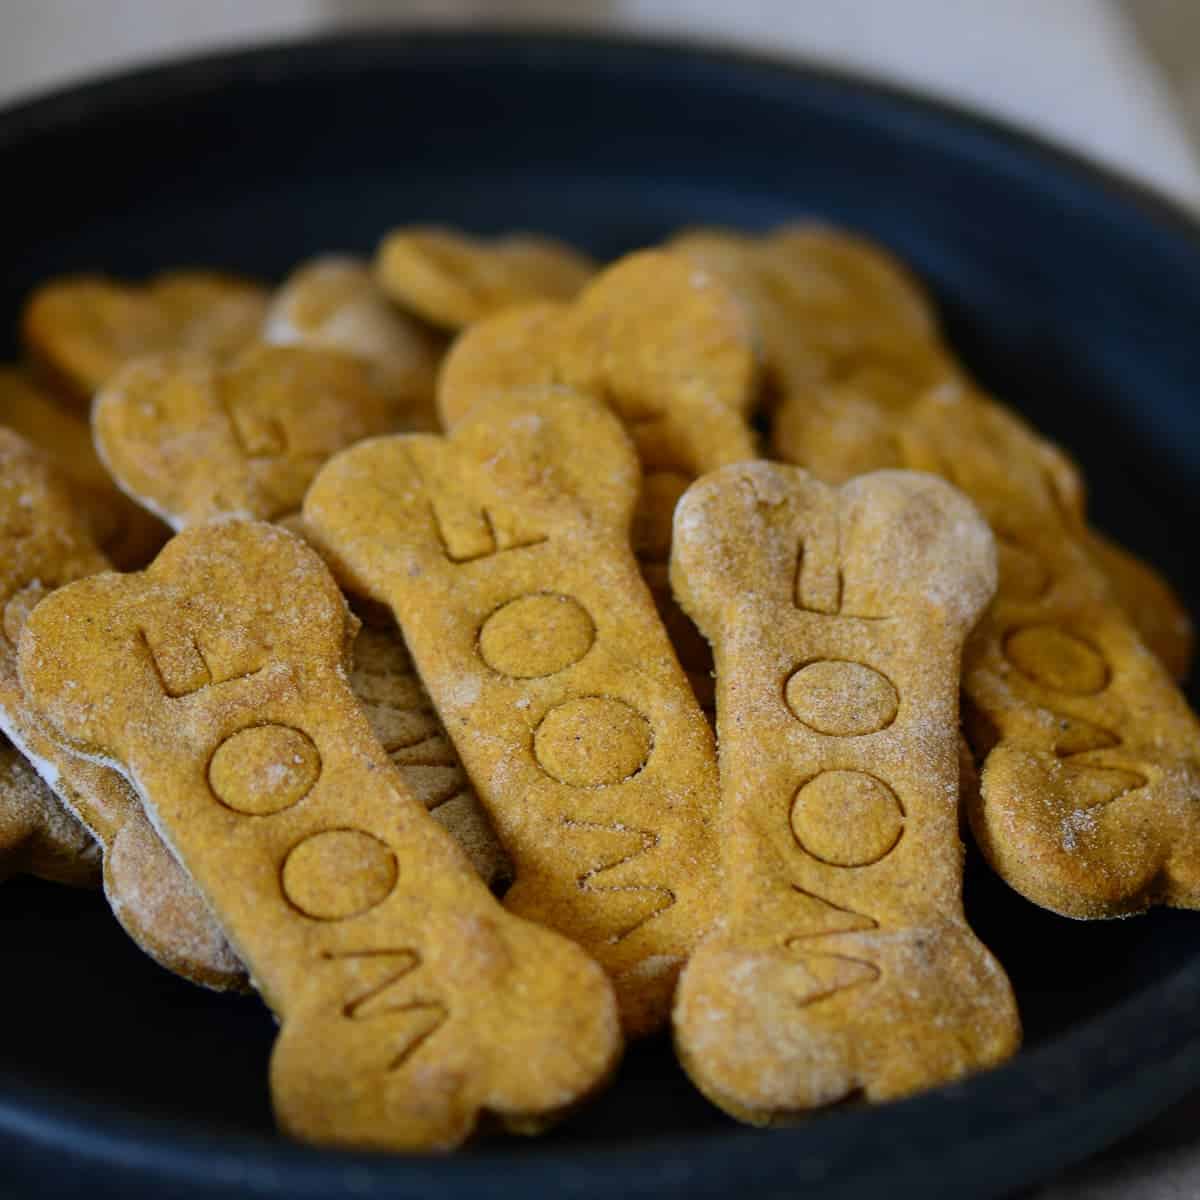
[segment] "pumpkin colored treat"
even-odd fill
[[[304,521],[349,588],[391,606],[430,695],[512,862],[516,880],[504,899],[507,908],[573,937],[610,971],[628,1032],[649,1033],[667,1018],[677,971],[712,921],[716,863],[711,826],[717,783],[711,732],[687,684],[631,551],[630,524],[640,473],[633,447],[610,411],[588,396],[561,388],[512,393],[476,407],[446,438],[414,435],[368,441],[336,457],[321,472],[306,498]]]
[[[1151,566],[1111,539],[1089,528],[1083,538],[1090,557],[1103,572],[1117,602],[1126,613],[1145,644],[1159,659],[1176,680],[1185,682],[1190,672],[1195,640],[1192,621],[1180,598],[1167,580]]]
[[[1147,649],[1093,557],[1077,475],[1063,455],[1007,410],[955,379],[933,389],[899,392],[885,405],[870,388],[848,383],[824,391],[805,419],[799,410],[780,411],[780,448],[835,483],[861,471],[864,457],[887,457],[949,478],[971,497],[992,525],[999,548],[1000,582],[994,606],[968,644],[963,673],[968,736],[983,765],[980,802],[970,812],[972,830],[990,863],[1013,887],[1044,907],[1079,918],[1118,916],[1159,904],[1200,908],[1200,726],[1165,666]],[[869,433],[860,416],[863,408],[874,413]]]
[[[861,356],[865,346],[885,355],[892,344],[912,352],[937,345],[936,316],[931,302],[915,277],[895,258],[876,244],[828,225],[812,222],[786,225],[759,237],[718,229],[687,229],[670,240],[667,249],[710,271],[733,291],[751,318],[760,340],[768,405],[799,398],[814,382],[837,376],[847,355]]]
[[[47,721],[81,750],[124,772],[235,945],[281,1025],[270,1063],[271,1092],[279,1125],[294,1137],[341,1146],[411,1151],[446,1150],[465,1140],[485,1114],[521,1131],[538,1127],[582,1101],[610,1077],[621,1048],[612,992],[600,968],[568,940],[503,911],[454,841],[409,792],[372,732],[346,680],[348,649],[357,624],[322,560],[300,539],[272,525],[227,520],[178,534],[144,573],[100,575],[69,585],[41,602],[28,619],[19,647],[21,680]]]
[[[364,437],[397,429],[401,417],[395,402],[372,384],[369,368],[355,358],[337,352],[297,347],[255,346],[224,367],[205,354],[177,354],[139,359],[118,373],[96,398],[92,419],[94,436],[101,457],[123,490],[176,529],[215,517],[248,517],[274,521],[298,511],[309,482],[330,454]]]
[[[18,368],[0,367],[0,426],[7,427],[47,453],[71,482],[80,512],[89,523],[102,550],[119,568],[130,569],[142,566],[152,558],[165,541],[169,531],[157,520],[118,489],[95,453],[88,422],[59,405],[28,373]]]
[[[390,617],[376,625],[364,624],[355,641],[350,682],[374,732],[415,798],[457,839],[483,879],[490,884],[511,878],[511,867],[414,666],[400,633]]]
[[[872,1101],[900,1097],[1003,1061],[1018,1048],[1020,1028],[1011,988],[1000,966],[967,927],[960,898],[963,856],[957,817],[959,667],[963,641],[996,587],[995,551],[989,529],[965,498],[939,479],[900,471],[866,475],[835,491],[796,468],[756,462],[725,467],[693,484],[677,508],[671,578],[683,605],[713,644],[717,666],[724,908],[721,922],[688,962],[680,981],[673,1022],[680,1059],[698,1088],[729,1113],[753,1123],[770,1123],[859,1094]]]

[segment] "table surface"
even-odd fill
[[[368,23],[537,23],[682,35],[832,63],[933,93],[1007,120],[1151,184],[1200,211],[1200,5],[1191,0],[1032,0],[906,0],[840,0],[737,0],[533,0],[319,0],[207,0],[4,0],[0,7],[0,104],[91,74],[168,55]],[[1200,1194],[1200,1099],[1199,1093],[1124,1143],[1024,1196],[1020,1200],[1192,1200]]]

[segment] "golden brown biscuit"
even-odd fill
[[[47,452],[73,485],[80,510],[91,525],[100,547],[115,564],[126,569],[143,566],[159,550],[169,534],[162,524],[118,490],[96,454],[87,422],[61,407],[21,369],[0,366],[0,423]]]
[[[704,643],[673,603],[667,578],[672,516],[676,501],[695,476],[726,463],[755,457],[757,441],[745,415],[752,406],[757,382],[755,349],[746,315],[725,285],[681,256],[649,250],[627,256],[597,275],[571,305],[537,304],[509,310],[473,326],[455,342],[439,378],[439,406],[446,428],[452,428],[477,405],[516,388],[562,384],[603,399],[622,420],[636,447],[645,473],[633,525],[634,547],[679,656],[702,704],[712,700],[711,659]]]
[[[384,292],[402,309],[446,330],[460,329],[512,305],[541,299],[564,300],[573,296],[596,268],[588,257],[554,238],[516,233],[488,240],[439,227],[410,226],[393,231],[381,243],[375,261],[376,276]]]
[[[348,651],[356,623],[321,559],[297,537],[262,523],[222,522],[177,535],[145,573],[96,576],[61,589],[33,610],[21,639],[20,679],[49,722],[82,750],[124,771],[240,952],[282,1027],[271,1061],[271,1091],[280,1125],[294,1136],[338,1145],[401,1150],[446,1149],[463,1141],[485,1113],[520,1130],[546,1121],[582,1100],[610,1076],[621,1047],[612,993],[600,969],[569,941],[503,911],[454,842],[409,793],[372,733],[345,679]]]
[[[176,529],[217,517],[247,517],[274,521],[297,511],[315,471],[333,452],[369,435],[395,430],[401,417],[394,401],[372,385],[369,369],[353,357],[336,352],[296,347],[254,346],[227,367],[202,354],[177,354],[139,359],[118,373],[96,398],[92,421],[97,450],[124,491]]]
[[[511,388],[557,384],[592,393],[609,404],[627,427],[645,468],[695,473],[753,454],[753,438],[744,422],[729,419],[750,411],[757,381],[753,333],[743,309],[725,286],[682,256],[658,251],[641,251],[621,259],[595,277],[572,304],[523,306],[477,324],[456,341],[439,378],[438,403],[443,421],[450,429],[479,403]]]
[[[28,353],[45,376],[81,405],[89,405],[92,397],[124,364],[141,355],[180,351],[210,354],[225,361],[257,340],[268,301],[267,290],[255,283],[209,271],[172,271],[141,284],[128,284],[98,276],[73,276],[53,280],[33,292],[22,316],[22,336]]]
[[[114,913],[141,948],[162,965],[196,982],[220,989],[244,987],[244,971],[185,874],[150,826],[135,795],[115,772],[77,758],[57,743],[31,709],[16,674],[16,642],[28,612],[45,594],[62,584],[107,570],[109,565],[78,516],[69,483],[43,454],[9,431],[0,428],[0,726],[66,806],[99,843],[104,855],[104,888]],[[75,828],[57,820],[46,835],[63,834],[58,846],[69,857],[76,847],[89,864],[96,852],[80,844]]]
[[[671,578],[682,603],[713,643],[717,665],[725,906],[724,920],[692,957],[681,977],[673,1024],[680,1058],[694,1082],[712,1101],[744,1120],[766,1124],[859,1093],[869,1100],[893,1099],[1000,1062],[1017,1049],[1020,1023],[1005,973],[967,926],[961,904],[962,845],[958,833],[958,670],[963,641],[996,586],[995,553],[989,529],[965,498],[940,481],[913,473],[883,472],[859,478],[837,492],[796,468],[754,462],[727,467],[695,483],[677,507]]]
[[[781,411],[781,447],[833,482],[858,472],[864,455],[890,453],[911,467],[942,474],[969,494],[992,525],[999,547],[1000,587],[992,610],[969,643],[963,671],[968,735],[983,763],[980,804],[970,813],[974,834],[992,865],[1012,886],[1034,901],[1063,914],[1081,918],[1123,915],[1160,903],[1183,907],[1200,907],[1200,824],[1195,815],[1200,792],[1200,727],[1165,668],[1144,645],[1090,554],[1079,501],[1063,456],[1005,409],[956,381],[876,407],[877,425],[864,437],[853,405],[838,402],[848,389],[830,389],[806,421]],[[869,390],[861,389],[856,402],[871,403]]]
[[[0,879],[16,874],[29,874],[55,882],[84,887],[98,886],[100,881],[100,855],[98,846],[87,831],[44,783],[16,748],[6,742],[0,742]]]
[[[272,298],[261,335],[265,342],[280,345],[297,345],[351,354],[372,366],[376,386],[396,400],[405,427],[427,431],[437,429],[434,401],[437,367],[445,347],[445,339],[389,303],[367,263],[350,257],[329,255],[309,261],[292,273]]]
[[[392,607],[423,679],[516,870],[506,906],[576,939],[610,971],[628,1032],[649,1033],[666,1019],[677,971],[712,920],[716,863],[710,821],[717,796],[712,735],[687,686],[631,552],[628,530],[640,473],[632,447],[617,421],[597,400],[562,388],[510,394],[478,407],[446,438],[407,436],[365,442],[329,462],[305,499],[305,522],[349,586]]]
[[[636,550],[644,561],[667,563],[674,501],[699,473],[756,456],[756,440],[744,416],[752,406],[757,382],[755,350],[747,318],[731,293],[713,277],[678,255],[646,250],[629,256],[598,274],[571,305],[538,304],[510,310],[475,325],[455,342],[439,377],[438,402],[444,424],[451,429],[481,403],[516,389],[559,384],[594,395],[611,406],[633,439],[646,475],[634,528]]]

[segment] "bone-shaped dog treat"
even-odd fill
[[[163,274],[143,284],[127,284],[96,276],[62,277],[43,286],[31,295],[22,318],[22,334],[26,349],[41,371],[70,397],[85,406],[121,366],[142,355],[179,351],[207,353],[222,361],[231,358],[258,338],[269,295],[259,284],[207,271],[179,271]]]
[[[445,228],[414,226],[396,229],[381,241],[374,267],[381,288],[398,307],[439,327],[455,331],[513,305],[534,300],[569,300],[596,270],[593,261],[565,243],[540,235],[516,234],[485,240]]]
[[[0,725],[69,810],[93,835],[103,849],[104,890],[114,913],[140,947],[163,966],[199,983],[222,989],[244,986],[244,972],[190,881],[150,826],[135,795],[116,773],[69,753],[50,736],[29,705],[16,673],[16,643],[27,612],[46,592],[59,585],[110,569],[78,515],[69,483],[43,455],[10,431],[0,429]],[[68,856],[78,850],[91,864],[95,851],[80,843],[76,829],[60,819],[48,820],[44,836]]]
[[[296,533],[305,534],[296,512],[308,483],[326,457],[368,433],[394,430],[393,405],[366,383],[366,369],[349,357],[323,349],[255,349],[232,368],[220,370],[198,357],[143,360],[125,369],[97,399],[94,417],[98,443],[122,485],[177,530],[212,520],[241,516],[264,519],[279,517]],[[505,858],[420,685],[397,629],[360,634],[352,683],[409,787],[459,836],[488,881],[505,875]]]
[[[95,452],[88,422],[56,404],[25,372],[14,368],[0,368],[0,425],[9,428],[46,452],[71,482],[80,509],[102,550],[119,568],[130,569],[143,566],[153,557],[169,535],[161,523],[117,489]]]
[[[959,384],[907,397],[878,429],[879,445],[894,437],[893,452],[908,465],[942,474],[970,494],[991,523],[998,540],[1001,584],[992,611],[969,642],[963,670],[969,738],[984,762],[980,804],[969,813],[976,838],[995,869],[1025,896],[1055,911],[1078,917],[1114,916],[1162,903],[1186,907],[1200,906],[1200,726],[1162,664],[1147,651],[1088,552],[1080,504],[1061,455],[1010,413]],[[816,472],[834,479],[859,468],[867,442],[853,445],[843,420],[849,410],[831,398],[806,427],[802,454]]]
[[[434,401],[437,366],[444,349],[444,339],[390,304],[380,288],[368,264],[347,256],[327,256],[313,260],[296,270],[274,295],[261,333],[265,342],[281,345],[298,345],[343,352],[360,358],[371,364],[377,387],[396,399],[408,428],[427,430],[437,429]]]
[[[645,475],[633,524],[634,547],[678,654],[702,703],[711,700],[711,659],[702,640],[674,604],[667,577],[672,516],[677,499],[695,477],[718,466],[756,457],[756,441],[746,416],[753,403],[757,382],[755,348],[746,316],[732,293],[709,273],[680,256],[648,250],[628,256],[596,276],[571,305],[540,304],[511,309],[472,327],[456,341],[440,375],[438,400],[444,423],[450,429],[480,403],[516,388],[562,384],[603,398],[620,418],[635,443]]]
[[[479,322],[456,341],[439,378],[438,404],[444,422],[450,429],[478,404],[514,387],[558,384],[593,393],[608,404],[627,427],[646,470],[669,470],[692,476],[716,466],[754,456],[754,442],[745,422],[730,418],[751,410],[757,381],[753,333],[743,310],[727,287],[680,255],[647,250],[627,256],[597,275],[571,304],[531,304]]]
[[[413,658],[514,866],[516,881],[504,900],[509,908],[574,937],[606,967],[615,983],[627,1031],[646,1033],[665,1021],[678,968],[710,924],[716,863],[710,825],[717,785],[711,733],[687,686],[630,550],[628,529],[639,477],[635,453],[614,417],[596,400],[560,388],[496,398],[462,421],[449,437],[407,436],[365,442],[333,459],[314,482],[305,503],[305,522],[351,588],[388,604],[400,622]]]
[[[1019,1025],[1012,992],[1001,968],[967,926],[961,904],[962,851],[957,820],[958,669],[963,639],[993,593],[996,571],[992,537],[968,501],[943,482],[913,473],[885,472],[860,478],[836,492],[796,468],[754,462],[725,468],[693,484],[677,509],[671,579],[683,604],[713,643],[717,662],[725,916],[683,970],[674,1016],[677,1047],[688,1074],[710,1099],[742,1119],[764,1124],[860,1092],[872,1101],[901,1096],[1001,1061],[1018,1046]]]
[[[0,742],[0,879],[16,874],[27,874],[74,886],[96,886],[100,877],[100,856],[98,847],[85,828],[68,812],[14,746]]]
[[[210,356],[178,354],[140,359],[121,371],[95,399],[92,427],[99,452],[121,488],[176,529],[218,516],[275,520],[297,511],[309,482],[330,454],[364,437],[397,429],[399,415],[395,402],[371,384],[369,369],[357,359],[337,352],[296,347],[255,346],[227,366],[218,365]]]
[[[298,537],[265,523],[223,522],[182,532],[139,576],[97,576],[60,590],[33,610],[20,641],[20,678],[49,721],[82,750],[124,770],[225,928],[282,1025],[270,1068],[277,1119],[295,1137],[344,1145],[412,1150],[449,1148],[464,1140],[485,1112],[521,1130],[547,1120],[583,1099],[609,1076],[620,1052],[620,1034],[611,990],[601,970],[567,940],[503,911],[454,842],[404,788],[347,685],[344,669],[355,623],[323,562]]]

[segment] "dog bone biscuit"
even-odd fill
[[[19,872],[74,886],[96,886],[100,876],[100,857],[98,847],[85,828],[68,812],[14,746],[0,742],[0,880]]]
[[[28,620],[20,646],[21,678],[32,700],[73,745],[125,771],[236,946],[282,1026],[270,1063],[272,1094],[280,1126],[300,1138],[349,1146],[410,1150],[446,1149],[462,1142],[485,1112],[522,1130],[549,1119],[584,1098],[611,1074],[621,1047],[615,1005],[602,971],[567,940],[503,911],[452,840],[410,795],[372,734],[344,676],[355,621],[321,559],[294,535],[262,523],[220,522],[182,532],[140,575],[100,575],[66,587],[40,603]]]
[[[272,521],[297,511],[313,474],[332,453],[362,438],[395,429],[398,415],[394,403],[371,384],[368,368],[352,357],[334,352],[297,347],[255,346],[225,367],[208,356],[179,354],[140,359],[122,370],[95,399],[93,429],[98,450],[120,487],[176,529],[217,517],[250,517]]]
[[[0,367],[0,426],[7,427],[48,453],[59,469],[68,477],[77,496],[79,508],[91,526],[95,538],[109,559],[121,568],[133,569],[149,561],[166,540],[167,532],[161,523],[117,489],[95,452],[89,426],[84,420],[53,402],[22,370]]]
[[[635,453],[614,417],[597,400],[562,389],[512,393],[479,407],[446,438],[407,435],[363,443],[332,460],[314,482],[305,503],[305,522],[351,588],[388,604],[396,615],[416,664],[515,869],[515,882],[504,901],[511,909],[571,936],[598,959],[612,975],[627,1031],[646,1033],[666,1020],[677,970],[710,923],[715,860],[710,825],[717,785],[711,733],[691,695],[630,551],[628,529],[639,477]]]
[[[895,453],[908,465],[946,476],[973,498],[993,526],[999,549],[1000,584],[994,607],[967,644],[963,678],[969,739],[983,762],[980,803],[968,812],[977,842],[997,872],[1026,897],[1059,913],[1082,918],[1122,915],[1160,902],[1183,907],[1200,906],[1200,827],[1192,815],[1200,789],[1200,727],[1164,667],[1147,651],[1088,552],[1081,497],[1064,457],[1008,411],[958,383],[911,395],[890,417]],[[861,442],[853,453],[854,468],[844,465],[850,439],[838,416],[848,411],[831,396],[806,431],[803,453],[820,473],[833,477],[860,466]]]
[[[756,440],[747,419],[757,384],[755,349],[746,316],[727,287],[681,256],[650,250],[629,255],[594,277],[572,305],[538,304],[511,309],[479,323],[459,337],[447,358],[439,381],[439,406],[446,428],[452,428],[478,404],[515,388],[561,384],[602,398],[620,418],[635,443],[645,474],[633,523],[634,547],[678,654],[701,703],[711,700],[711,659],[705,645],[673,602],[667,578],[672,516],[676,502],[693,478],[718,466],[757,456]]]
[[[526,305],[480,322],[458,338],[445,361],[439,383],[438,405],[445,425],[450,429],[479,403],[511,388],[557,384],[592,393],[607,403],[627,427],[645,468],[696,474],[755,454],[753,439],[745,422],[728,419],[751,410],[757,385],[755,347],[746,315],[728,288],[681,256],[644,250],[621,259],[591,280],[573,303]]]
[[[332,255],[312,260],[294,272],[275,294],[267,311],[262,336],[266,343],[339,351],[362,359],[372,365],[376,386],[396,399],[409,428],[434,431],[437,427],[434,403],[436,372],[445,341],[390,304],[378,286],[369,265],[354,258]]]
[[[150,828],[136,796],[116,773],[78,758],[58,745],[32,711],[17,677],[15,644],[29,610],[51,588],[110,568],[77,515],[68,483],[43,455],[7,429],[0,431],[0,725],[72,814],[88,829],[103,849],[104,890],[116,917],[142,949],[166,968],[213,988],[236,988],[244,985],[244,972],[182,869]],[[80,844],[76,830],[59,819],[48,833],[63,836],[58,846],[68,854]],[[95,851],[79,847],[89,862]]]
[[[644,561],[667,563],[673,503],[695,476],[720,465],[755,457],[758,448],[745,416],[753,402],[756,385],[755,350],[746,317],[728,290],[680,256],[649,250],[630,255],[599,274],[571,305],[538,304],[512,309],[472,327],[457,340],[445,362],[439,381],[438,403],[444,424],[451,429],[478,405],[513,390],[558,384],[602,398],[622,421],[635,444],[646,476],[634,525],[635,547]]]
[[[694,477],[719,465],[756,457],[756,441],[744,415],[751,407],[756,387],[755,350],[746,317],[728,290],[680,256],[646,250],[626,257],[596,276],[572,305],[537,304],[511,309],[475,325],[457,340],[443,365],[437,399],[444,423],[451,429],[480,403],[513,390],[559,384],[592,394],[608,403],[632,436],[646,475],[634,521],[634,545],[643,562],[667,563],[673,505]]]
[[[1027,898],[1065,915],[1084,918],[1121,915],[1159,904],[1200,908],[1200,826],[1194,813],[1200,794],[1200,725],[1163,664],[1145,647],[1092,555],[1090,541],[1046,481],[1039,492],[1013,470],[1030,432],[995,409],[988,421],[943,403],[922,420],[924,441],[945,472],[948,460],[1003,536],[1008,558],[994,608],[969,641],[963,669],[968,734],[983,759],[981,798],[969,813],[976,840],[996,871]],[[984,437],[967,456],[959,448],[967,428]]]
[[[745,1120],[764,1124],[862,1092],[870,1101],[898,1097],[1001,1061],[1014,1052],[1020,1036],[1014,1000],[1004,972],[967,926],[961,904],[962,849],[957,822],[958,665],[964,638],[994,589],[996,568],[991,534],[967,501],[943,482],[911,473],[885,472],[863,477],[836,491],[794,467],[755,462],[725,468],[695,483],[677,508],[671,578],[684,606],[712,641],[717,663],[725,919],[684,968],[673,1017],[679,1058],[698,1087],[722,1108]]]
[[[257,340],[269,297],[258,284],[209,271],[177,271],[163,274],[143,284],[127,284],[97,276],[75,276],[56,279],[38,289],[29,299],[22,317],[22,337],[33,362],[69,396],[85,405],[122,365],[141,355],[180,351],[203,352],[225,361]]]
[[[485,240],[444,228],[413,226],[392,231],[380,245],[374,266],[380,286],[397,306],[439,327],[456,331],[511,305],[542,299],[569,300],[596,269],[591,260],[565,243],[544,236],[516,234]]]

